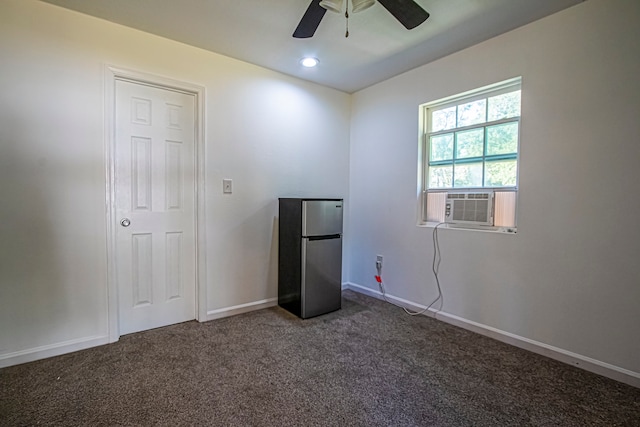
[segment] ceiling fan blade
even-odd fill
[[[384,7],[406,28],[410,30],[418,26],[428,19],[429,15],[422,7],[412,0],[377,0]]]
[[[319,5],[321,0],[312,0],[296,29],[293,34],[293,38],[309,38],[313,36],[327,10]]]

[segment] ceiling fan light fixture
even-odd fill
[[[352,11],[353,13],[357,13],[367,9],[375,4],[375,0],[352,0]]]
[[[322,7],[330,11],[337,13],[341,13],[342,11],[343,0],[323,0],[318,4]]]
[[[312,68],[318,65],[319,61],[317,58],[311,57],[305,57],[300,60],[300,64],[305,67],[308,68]]]

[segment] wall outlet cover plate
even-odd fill
[[[227,194],[231,194],[232,192],[232,180],[230,179],[223,179],[223,193]]]

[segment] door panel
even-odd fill
[[[343,212],[342,207],[344,203],[340,200],[304,200],[302,208],[302,236],[316,236],[342,234]]]
[[[153,300],[152,293],[153,274],[152,269],[152,236],[149,232],[144,234],[132,234],[131,239],[132,244],[131,259],[131,274],[132,306],[137,307],[151,304]]]
[[[119,306],[120,335],[195,319],[195,96],[183,93],[125,81],[116,80],[116,122],[115,179],[117,231],[116,254]],[[125,227],[119,222],[127,218],[131,223]]]
[[[329,239],[303,239],[302,260],[303,265],[302,280],[302,317],[306,318],[315,316],[339,309],[341,305],[341,287],[342,238],[331,238]]]

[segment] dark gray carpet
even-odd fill
[[[411,317],[389,304],[352,292],[345,292],[342,311],[303,321],[277,307],[202,324],[191,322],[122,337],[118,343],[0,370],[0,426],[27,425],[137,425],[296,426],[640,426],[640,390],[422,316]]]

